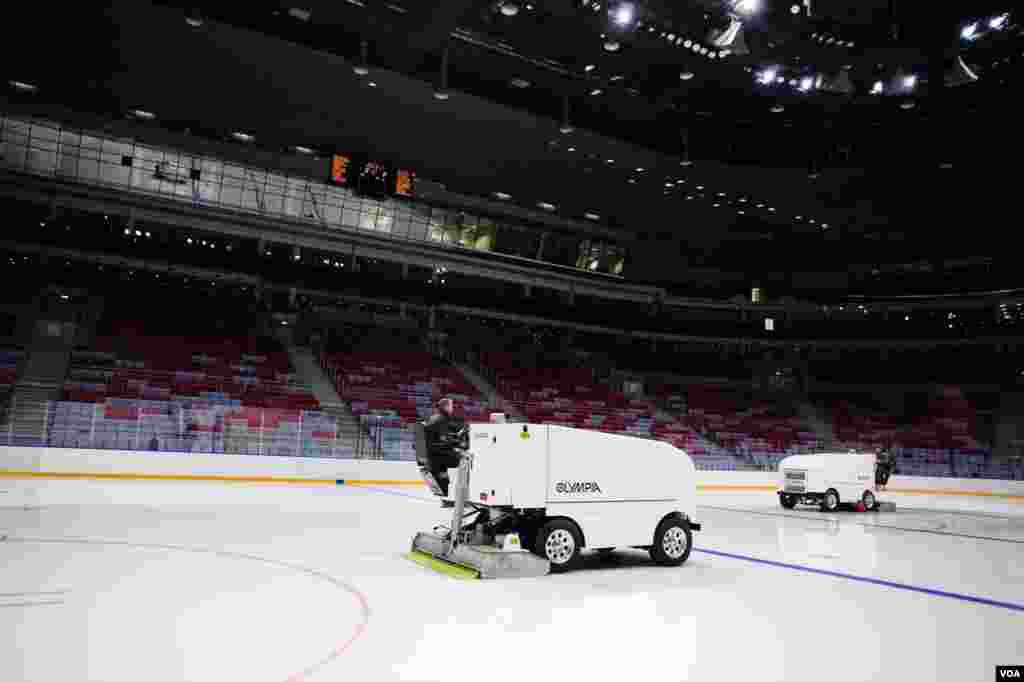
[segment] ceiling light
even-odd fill
[[[797,15],[801,12],[801,8],[799,4],[795,4],[791,6],[790,11],[793,15]]]
[[[880,81],[876,81],[873,85],[871,92],[871,94],[876,95],[881,95],[884,90],[884,84]]]
[[[1008,20],[1008,14],[1004,14],[990,20],[989,24],[990,28],[995,30],[999,30],[1003,28]]]
[[[138,109],[132,110],[132,115],[138,118],[147,120],[151,120],[155,118],[155,114],[150,112]]]
[[[680,79],[685,81],[694,78],[694,73],[689,71],[685,71],[680,74]]]
[[[554,205],[546,202],[540,202],[536,205],[541,208],[548,211],[553,211],[557,208]]]
[[[639,167],[635,169],[636,171],[641,173],[645,171],[645,169],[641,167]]]
[[[360,76],[364,76],[368,75],[369,71],[368,67],[364,65],[358,65],[353,67],[353,71],[356,75]]]
[[[576,150],[576,148],[574,147],[569,147],[567,151],[570,152],[575,152]]]
[[[801,91],[806,92],[812,89],[814,85],[814,79],[810,77],[805,77],[801,79],[799,87]]]
[[[313,150],[307,147],[301,146],[295,146],[294,149],[297,152],[305,154],[313,154]]]
[[[698,43],[694,43],[691,48],[693,52],[698,53],[700,51],[701,47]]]
[[[626,26],[633,20],[633,7],[627,3],[623,3],[614,11],[614,21],[620,26]]]
[[[513,2],[504,2],[501,6],[501,12],[504,16],[511,17],[516,16],[519,11],[519,5]]]
[[[510,86],[521,89],[530,87],[531,83],[525,79],[519,78],[515,78],[510,81]]]
[[[904,110],[910,110],[915,107],[915,103],[909,100],[900,104],[900,108]]]
[[[972,23],[964,28],[961,32],[961,37],[965,40],[971,41],[977,37],[977,23]]]
[[[606,163],[610,165],[610,164],[614,164],[615,160],[610,158],[606,160]]]
[[[433,94],[434,98],[440,101],[447,101],[450,96],[448,92],[443,90],[435,90]]]
[[[376,82],[370,81],[368,83],[369,87],[375,88],[377,86]]]
[[[693,41],[688,39],[684,41],[683,46],[688,49],[692,48],[693,42]]]
[[[595,221],[600,220],[600,215],[599,215],[595,213],[588,212],[584,214],[586,218],[590,219]]]
[[[772,107],[771,108],[771,112],[774,113],[780,113],[784,112],[784,107],[781,105],[776,105]]]
[[[595,89],[590,92],[591,97],[592,96],[596,96],[601,95],[603,91],[600,89]]]
[[[736,12],[747,14],[751,14],[757,11],[759,4],[759,0],[733,0],[733,7]]]
[[[903,80],[904,87],[909,89],[914,87],[916,83],[916,76],[912,75],[907,75]]]
[[[511,195],[508,194],[503,192],[496,192],[492,195],[501,200],[507,200],[511,199]]]
[[[594,64],[589,64],[584,67],[584,71],[589,73],[590,72],[591,72],[596,68]]]
[[[619,42],[612,40],[607,40],[604,44],[604,49],[609,52],[615,52],[619,50],[621,46]]]
[[[573,133],[574,129],[571,125],[567,124],[563,124],[559,129],[561,133],[567,135]]]
[[[235,132],[231,134],[237,140],[245,142],[249,142],[253,140],[253,136],[240,132]]]
[[[9,81],[10,85],[17,90],[25,92],[34,92],[38,89],[37,86],[21,81],[11,80],[13,81]]]
[[[773,69],[766,69],[759,74],[757,78],[758,81],[763,84],[770,84],[775,81],[776,75],[776,71]]]
[[[688,159],[685,159],[680,162],[680,166],[687,167],[691,165],[692,165],[692,161]]]

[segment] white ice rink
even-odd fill
[[[197,483],[49,481],[34,483],[4,481],[0,497],[0,678],[3,682],[324,681],[689,680],[808,680],[852,681],[912,679],[969,682],[993,679],[995,665],[1024,664],[1024,504],[891,496],[899,511],[879,514],[781,510],[771,493],[702,493],[694,554],[682,568],[653,567],[643,551],[622,551],[607,559],[589,557],[584,570],[571,574],[501,582],[456,580],[429,571],[403,558],[414,532],[445,521],[445,514],[425,490]],[[82,504],[47,504],[47,496],[71,485]],[[31,486],[25,505],[15,500]]]

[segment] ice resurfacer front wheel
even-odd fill
[[[650,555],[656,564],[666,566],[678,566],[685,562],[690,554],[692,543],[692,532],[687,521],[677,516],[672,516],[662,521],[655,531],[654,542],[650,549]]]
[[[582,539],[573,523],[564,519],[554,519],[544,524],[536,536],[535,547],[535,553],[548,560],[550,564],[550,572],[555,573],[567,572],[578,567],[581,557]]]

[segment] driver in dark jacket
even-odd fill
[[[443,398],[437,402],[437,412],[424,424],[424,433],[428,452],[430,453],[431,472],[447,493],[447,470],[459,466],[459,458],[455,451],[455,437],[463,426],[463,422],[454,415],[454,402],[449,398]]]

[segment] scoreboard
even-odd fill
[[[411,170],[392,167],[386,164],[363,157],[345,154],[336,154],[332,157],[329,177],[333,184],[350,188],[359,195],[381,198],[396,196],[409,197],[415,196],[415,173]]]

